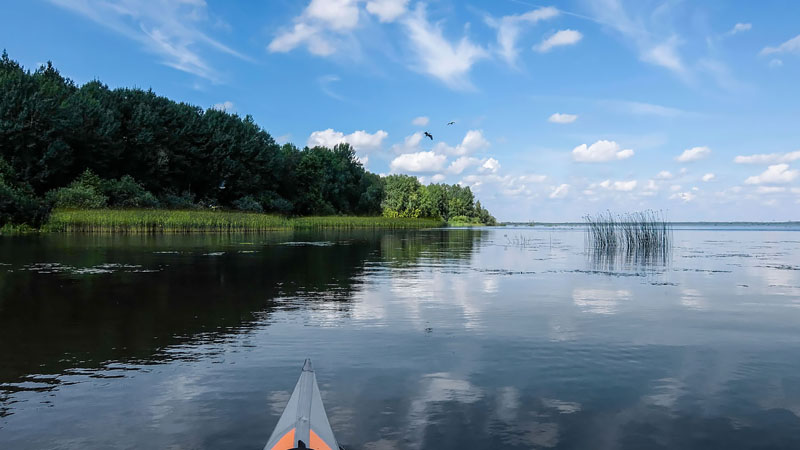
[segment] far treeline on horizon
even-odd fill
[[[78,86],[49,63],[31,72],[3,52],[0,62],[0,227],[22,225],[36,228],[44,225],[53,209],[218,209],[297,216],[357,215],[396,218],[435,218],[451,224],[495,225],[495,218],[478,202],[469,187],[456,184],[421,184],[416,177],[397,174],[382,176],[366,171],[347,142],[330,148],[319,146],[299,148],[291,143],[280,145],[248,115],[244,117],[217,109],[205,109],[159,96],[150,90],[126,88],[111,89],[98,80]]]

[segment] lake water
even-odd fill
[[[752,449],[800,449],[800,229],[751,226],[675,229],[673,251],[661,261],[597,258],[585,252],[584,232],[579,228],[505,228],[370,232],[283,233],[243,235],[49,235],[0,238],[0,449],[164,448],[177,449],[261,449],[266,442],[297,379],[304,358],[312,357],[334,433],[346,449]]]

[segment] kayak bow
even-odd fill
[[[288,402],[264,450],[285,450],[306,448],[316,450],[340,450],[335,438],[323,406],[320,393],[310,359],[306,358],[300,377]]]

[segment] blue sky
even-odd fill
[[[98,78],[112,87],[139,86],[180,101],[250,115],[279,141],[300,145],[351,142],[370,171],[383,174],[398,172],[418,175],[423,182],[440,181],[470,185],[484,205],[501,220],[576,221],[588,212],[664,209],[673,220],[800,220],[800,1],[579,0],[544,3],[522,1],[388,0],[239,1],[193,0],[34,0],[5,4],[0,46],[29,68],[51,59],[61,72],[80,84]],[[421,137],[428,130],[435,140]]]

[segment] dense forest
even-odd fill
[[[394,174],[383,178],[364,169],[347,143],[330,149],[324,147],[300,148],[288,143],[281,146],[249,116],[242,117],[223,111],[179,103],[145,90],[125,88],[111,89],[97,80],[79,86],[59,73],[50,63],[31,73],[3,52],[0,62],[0,227],[7,223],[41,226],[52,208],[166,208],[175,209],[218,208],[289,215],[385,215],[391,217],[428,217],[492,224],[495,219],[476,201],[469,187],[439,184],[421,185],[415,177]]]

